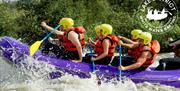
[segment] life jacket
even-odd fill
[[[104,52],[102,42],[103,44],[104,39],[109,39],[111,43],[111,45],[110,45],[107,57],[112,57],[114,54],[115,49],[116,45],[119,41],[119,40],[116,36],[112,35],[108,35],[108,36],[104,38],[100,38],[98,39],[96,44],[95,47],[95,52],[98,56],[102,54]]]
[[[135,59],[136,60],[141,56],[142,52],[146,51],[150,51],[152,53],[152,57],[151,58],[147,58],[146,60],[141,67],[145,67],[146,68],[150,66],[154,61],[156,58],[158,52],[159,54],[160,49],[160,45],[158,41],[157,40],[153,40],[151,43],[151,47],[150,45],[148,49],[144,49],[144,46],[138,46],[140,47],[133,49],[136,50],[132,53],[134,54],[130,56],[133,56]]]
[[[64,33],[63,38],[63,45],[65,49],[65,50],[72,51],[77,51],[77,49],[75,45],[68,39],[68,33],[72,31],[74,31],[78,34],[80,43],[82,47],[83,48],[85,44],[84,37],[84,35],[85,29],[81,26],[73,28],[72,29],[71,27],[69,31]]]
[[[136,55],[136,51],[138,51],[137,48],[133,48],[128,50],[128,55],[131,56]],[[139,40],[137,39],[132,39],[132,41],[137,42]]]
[[[134,49],[129,49],[128,51],[128,55],[131,56],[137,55],[136,54],[136,53],[138,50],[138,48],[132,48]]]

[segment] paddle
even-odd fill
[[[122,62],[122,48],[120,44],[119,46],[119,66],[121,66]],[[120,82],[122,79],[121,78],[122,74],[120,69],[118,73],[120,80],[119,78]]]
[[[90,53],[91,59],[93,57],[93,53],[92,50],[93,50],[91,45],[89,45]],[[92,64],[93,70],[92,68],[93,72],[97,69],[95,69],[96,65],[95,66],[94,60],[92,60]]]
[[[30,46],[30,56],[33,56],[34,54],[39,48],[42,42],[45,40],[53,33],[61,26],[59,25],[56,27],[47,35],[40,41],[36,41],[35,43]]]

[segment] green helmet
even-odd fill
[[[139,38],[144,40],[144,44],[146,45],[150,43],[152,41],[152,37],[151,33],[147,32],[142,32],[139,36]]]
[[[73,19],[69,18],[62,18],[59,23],[59,24],[63,26],[63,28],[67,29],[72,27],[74,24],[74,23]]]
[[[140,34],[141,32],[142,34],[142,30],[138,29],[135,29],[131,31],[132,38],[134,39],[138,39]]]
[[[102,35],[105,36],[110,35],[108,34],[112,34],[112,30],[113,30],[112,26],[109,24],[103,24],[101,25],[100,26],[100,30],[102,31]]]

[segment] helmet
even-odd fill
[[[102,35],[106,36],[110,34],[112,34],[112,30],[113,30],[112,26],[108,24],[104,24],[100,25],[100,30],[102,30]]]
[[[144,40],[144,44],[146,45],[150,43],[152,39],[152,37],[151,33],[147,32],[142,32],[139,36],[139,38]]]
[[[139,38],[139,34],[143,32],[141,31],[143,30],[135,29],[131,31],[131,34],[133,39],[138,39]]]
[[[74,21],[70,18],[62,18],[59,23],[59,24],[63,26],[63,28],[67,29],[72,27],[74,25]]]
[[[100,25],[99,25],[95,27],[95,31],[97,35],[100,35]]]

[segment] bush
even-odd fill
[[[46,31],[45,30],[41,28],[40,24],[42,21],[46,21],[49,25],[53,27],[57,26],[58,23],[61,18],[65,17],[69,17],[73,18],[75,22],[75,26],[84,26],[87,31],[85,35],[86,40],[88,37],[95,38],[95,36],[94,27],[98,25],[103,23],[107,23],[112,25],[114,30],[114,34],[119,35],[125,36],[130,38],[130,31],[134,29],[139,28],[143,30],[145,30],[142,26],[138,24],[134,16],[134,14],[136,11],[138,7],[141,2],[141,0],[91,0],[91,2],[87,0],[18,0],[20,1],[9,3],[0,3],[0,28],[2,32],[0,32],[0,36],[11,36],[16,38],[20,38],[25,42],[31,45],[33,43],[38,40],[42,40],[42,34],[43,36]],[[159,35],[154,34],[153,36],[154,38],[159,40],[164,51],[168,48],[167,36],[171,37],[175,39],[179,36],[180,29],[179,27],[180,23],[179,19],[178,21],[173,30],[174,31],[170,31],[165,34]],[[178,0],[175,1],[179,2]]]

